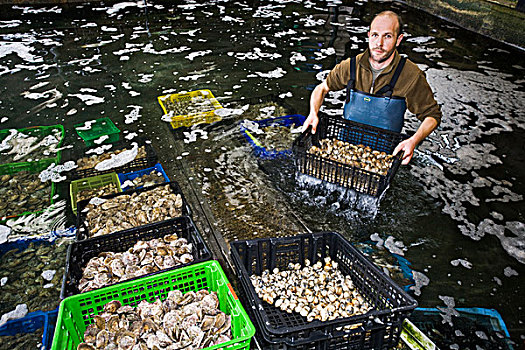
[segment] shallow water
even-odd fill
[[[403,6],[386,2],[211,1],[206,3],[141,1],[84,5],[36,7],[8,6],[0,15],[0,87],[0,128],[18,128],[33,125],[63,124],[66,130],[65,146],[83,146],[72,125],[103,116],[109,116],[129,139],[137,135],[149,137],[169,175],[191,186],[192,195],[197,195],[213,217],[212,224],[228,241],[244,238],[291,235],[308,229],[338,231],[354,242],[367,241],[374,232],[384,240],[391,236],[405,245],[404,257],[412,262],[412,268],[430,279],[417,298],[421,307],[444,306],[443,296],[454,297],[456,307],[496,308],[502,315],[515,341],[524,341],[523,277],[525,273],[524,184],[525,69],[523,53]],[[309,93],[336,63],[365,49],[367,24],[373,14],[392,7],[403,14],[407,38],[400,49],[424,70],[444,113],[443,124],[419,148],[411,165],[400,170],[380,204],[354,199],[352,193],[340,194],[305,188],[306,179],[296,179],[290,160],[262,161],[253,156],[237,125],[244,119],[258,119],[296,112],[307,115]],[[156,99],[159,95],[209,88],[224,106],[235,108],[250,107],[242,115],[231,114],[212,125],[201,124],[190,130],[171,132]],[[325,113],[341,113],[343,95],[336,92],[327,98]],[[67,199],[67,185],[60,183],[59,196]],[[418,124],[412,117],[405,127],[414,131]],[[70,213],[68,219],[57,220],[65,227],[73,223]]]

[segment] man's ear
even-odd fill
[[[403,34],[400,34],[397,39],[396,44],[396,46],[397,48],[400,44],[403,38]]]

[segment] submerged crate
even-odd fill
[[[319,146],[319,141],[323,139],[335,139],[355,145],[362,145],[367,146],[374,150],[391,154],[399,142],[405,139],[406,135],[336,117],[320,114],[320,121],[315,134],[311,134],[310,130],[305,131],[301,136],[294,141],[293,148],[296,166],[299,172],[338,185],[366,194],[376,197],[380,197],[391,182],[401,163],[401,153],[395,156],[393,162],[386,175],[368,171],[362,168],[345,164],[307,152],[313,146]]]
[[[29,313],[21,319],[11,320],[7,321],[4,325],[0,326],[0,337],[7,336],[16,336],[22,334],[33,333],[43,328],[43,332],[41,340],[42,347],[39,347],[40,350],[47,350],[51,349],[51,345],[56,324],[58,309],[46,312],[42,311],[37,311]]]
[[[476,346],[476,348],[491,349],[514,350],[513,343],[505,323],[497,310],[493,309],[481,308],[474,307],[472,308],[454,308],[458,315],[451,315],[452,326],[447,322],[443,322],[443,312],[436,308],[416,308],[409,319],[417,328],[427,336],[441,349],[449,348],[453,344],[457,344],[461,349]],[[480,332],[484,334],[484,338],[479,336]]]
[[[99,171],[94,168],[79,169],[77,168],[71,170],[68,174],[69,180],[75,180],[114,172],[119,173],[126,173],[154,166],[157,162],[157,156],[152,146],[143,139],[139,139],[136,141],[139,147],[144,146],[146,153],[146,157],[138,157],[131,161],[119,166],[109,169]],[[89,152],[92,148],[83,148],[85,149],[69,150],[67,153],[67,160],[77,161],[82,158],[94,154]],[[105,152],[113,152],[124,149],[131,150],[133,147],[133,141],[122,140],[112,144],[112,147]]]
[[[19,133],[32,137],[36,137],[42,141],[47,137],[52,136],[58,136],[58,141],[55,147],[57,149],[61,147],[64,136],[64,129],[62,125],[58,124],[57,125],[47,126],[39,126],[17,129],[16,130]],[[0,169],[8,163],[23,163],[29,161],[33,162],[34,161],[49,159],[57,160],[55,161],[60,163],[61,155],[61,150],[57,150],[56,154],[47,154],[41,153],[38,157],[30,156],[26,156],[17,161],[11,160],[5,155],[0,154],[0,162],[5,164],[0,165]],[[11,134],[11,130],[15,130],[15,129],[5,129],[0,131],[0,144]]]
[[[98,144],[104,144],[113,143],[119,140],[119,135],[120,131],[114,124],[111,119],[107,117],[103,117],[95,120],[84,123],[75,124],[74,127],[78,135],[82,138],[85,143],[87,147],[95,146]]]
[[[130,173],[120,174],[119,172],[118,176],[120,183],[122,186],[122,190],[125,191],[130,188],[124,185],[126,181],[131,181],[139,177],[149,174],[154,171],[161,173],[163,177],[165,182],[171,182],[167,175],[163,169],[161,164],[158,163],[153,167],[136,171]],[[139,189],[143,186],[139,186],[132,189]]]
[[[102,313],[104,305],[112,300],[118,300],[124,305],[136,306],[143,300],[153,302],[158,299],[164,300],[171,290],[180,289],[183,293],[205,289],[218,293],[221,311],[232,316],[231,322],[232,340],[206,349],[217,349],[221,348],[236,349],[249,349],[251,339],[255,332],[254,327],[238,299],[218,262],[212,260],[174,270],[167,271],[162,273],[123,283],[67,298],[60,305],[52,350],[69,350],[76,349],[78,345],[83,339],[84,332],[88,325],[94,322],[92,317]]]
[[[177,182],[173,181],[172,182],[154,185],[152,186],[134,190],[129,190],[125,192],[103,196],[99,197],[102,199],[110,199],[125,195],[130,196],[134,194],[139,194],[145,192],[150,191],[159,187],[168,185],[173,193],[181,195],[182,199],[182,216],[189,216],[192,214],[191,210],[188,205],[184,195],[180,187]],[[77,227],[76,240],[79,241],[87,239],[92,239],[95,237],[90,237],[87,225],[85,219],[86,214],[84,210],[89,203],[89,200],[85,200],[77,203]],[[135,228],[142,227],[145,225],[134,227]],[[113,232],[111,235],[115,233]]]
[[[231,242],[231,255],[243,289],[265,341],[269,343],[269,348],[284,349],[388,349],[397,344],[403,319],[417,306],[417,302],[367,259],[337,232],[324,232],[280,238],[270,238]],[[322,261],[327,256],[339,264],[338,269],[345,275],[349,275],[359,292],[372,308],[368,313],[324,322],[316,320],[309,322],[298,313],[288,313],[260,299],[250,281],[251,274],[260,275],[264,270],[278,268],[285,271],[289,263],[299,263],[304,267],[305,259],[309,259],[313,265],[316,261]]]
[[[33,162],[15,163],[7,164],[0,166],[0,177],[3,175],[14,175],[22,171],[26,171],[32,174],[37,174],[48,167],[52,164],[56,164],[56,159],[50,158]],[[44,211],[51,205],[54,203],[54,197],[56,190],[56,186],[53,181],[46,185],[50,187],[49,204],[47,207],[37,210],[32,211],[28,210],[17,213],[13,213],[9,215],[3,215],[4,211],[3,208],[0,212],[0,222],[16,217],[42,213]],[[22,191],[22,194],[27,195],[27,197],[34,196],[34,192],[26,192]],[[0,187],[3,187],[2,183]]]
[[[196,124],[205,123],[212,123],[223,119],[214,112],[218,109],[222,109],[221,105],[213,95],[210,90],[197,90],[186,93],[172,94],[158,97],[158,101],[165,114],[171,118],[170,126],[174,129],[184,126],[188,127]]]
[[[117,193],[122,191],[120,184],[119,178],[116,173],[109,173],[107,174],[100,175],[73,181],[70,184],[70,194],[71,200],[72,210],[75,215],[77,214],[77,194],[81,191],[85,190],[89,190],[99,188],[105,186],[109,184],[115,184],[117,191]]]
[[[78,286],[83,274],[83,270],[91,258],[97,257],[101,252],[124,252],[131,248],[140,240],[145,241],[163,237],[173,234],[186,239],[192,244],[193,248],[192,254],[194,259],[191,263],[180,265],[167,269],[130,279],[133,280],[172,269],[182,267],[211,259],[212,255],[202,236],[192,221],[190,217],[181,217],[147,225],[134,229],[127,230],[108,236],[99,236],[89,240],[71,243],[68,250],[65,275],[62,288],[61,299],[80,293]]]
[[[277,150],[273,149],[263,141],[260,141],[261,137],[259,137],[244,124],[240,124],[240,128],[243,135],[253,148],[256,156],[263,158],[270,159],[282,156],[287,156],[291,154],[291,141],[290,144],[290,149]],[[307,117],[297,114],[296,114],[279,117],[253,121],[257,126],[258,128],[273,127],[291,128],[294,124],[297,128],[302,125]]]

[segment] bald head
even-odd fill
[[[376,15],[372,20],[370,24],[371,28],[373,24],[378,18],[382,17],[386,17],[396,22],[395,23],[396,34],[398,37],[401,33],[402,29],[402,25],[403,25],[401,17],[396,13],[392,11],[386,10],[388,11],[383,11]]]

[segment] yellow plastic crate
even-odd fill
[[[214,96],[210,90],[197,90],[186,93],[172,94],[157,97],[158,101],[162,108],[165,115],[173,113],[170,124],[175,129],[184,126],[188,127],[196,124],[205,123],[212,123],[220,120],[223,118],[215,114],[215,110],[223,108]]]

